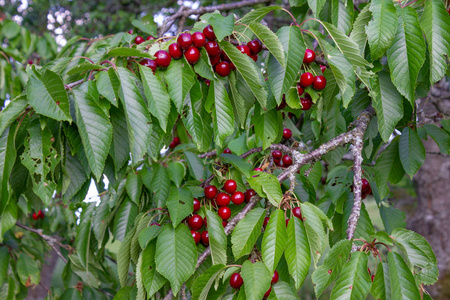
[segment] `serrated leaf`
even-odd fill
[[[380,215],[382,219],[386,232],[389,234],[394,230],[398,228],[405,228],[406,226],[406,214],[402,211],[392,206],[388,207],[381,205],[379,211],[380,209]]]
[[[344,4],[345,0],[331,0],[331,12],[332,22],[336,27],[339,30],[343,32],[347,35],[350,33],[352,26],[354,9],[353,5],[353,1],[348,1]]]
[[[249,177],[250,177],[251,172],[253,169],[252,165],[249,163],[244,159],[236,155],[232,154],[221,154],[220,156],[226,163],[230,164],[240,171],[244,176]]]
[[[218,214],[210,210],[206,210],[206,214],[208,222],[207,225],[209,237],[211,253],[212,261],[214,265],[219,264],[227,264],[227,238],[222,223],[222,219],[218,215]]]
[[[31,284],[32,285],[38,285],[41,279],[39,267],[37,261],[32,259],[30,256],[24,253],[21,253],[18,258],[16,267],[17,271],[20,281],[23,285]]]
[[[227,91],[225,87],[225,79],[219,79],[214,81],[211,81],[210,86],[209,93],[213,95],[215,108],[214,113],[214,131],[215,135],[214,140],[220,148],[223,144],[224,139],[230,135],[234,132],[234,115],[230,100]]]
[[[3,284],[7,279],[7,274],[9,266],[10,255],[8,249],[5,247],[1,247],[0,250],[0,286],[3,286]]]
[[[360,53],[364,53],[364,50],[367,42],[366,27],[371,19],[372,18],[372,14],[370,10],[370,5],[366,5],[361,11],[358,15],[354,23],[353,24],[353,29],[350,35],[350,39],[351,39],[357,43],[359,47]]]
[[[415,130],[409,127],[405,127],[402,132],[399,142],[399,154],[401,162],[405,171],[408,175],[413,176],[423,164],[426,156],[425,149],[422,142],[417,134]]]
[[[7,127],[0,136],[0,215],[9,198],[8,183],[16,158],[15,139],[15,133],[14,127]],[[1,232],[0,239],[2,239],[4,232]]]
[[[139,256],[136,266],[136,283],[137,291],[136,300],[146,300],[146,293],[144,288],[143,279],[142,267],[143,263],[143,258],[142,251],[141,254]]]
[[[206,21],[213,27],[216,37],[219,42],[223,40],[225,37],[230,35],[233,33],[234,23],[234,16],[235,15],[231,14],[225,17],[223,16],[219,13],[215,13],[211,15],[211,17]]]
[[[190,174],[194,176],[195,179],[199,180],[205,177],[205,168],[202,162],[199,157],[195,154],[191,152],[187,151],[184,152],[184,153],[187,160],[190,171]]]
[[[120,48],[115,48],[110,50],[107,54],[108,57],[115,56],[120,56],[131,57],[131,56],[148,58],[152,58],[152,56],[146,52],[144,52],[135,48],[128,48],[118,47]]]
[[[98,242],[99,250],[102,244],[104,236],[108,227],[110,219],[109,212],[110,214],[109,205],[110,194],[106,194],[100,198],[100,204],[96,208],[92,223],[92,229]]]
[[[12,124],[26,108],[28,104],[28,102],[27,98],[23,95],[21,95],[10,102],[0,113],[0,136],[2,135],[6,128]]]
[[[163,276],[156,271],[155,258],[156,247],[156,243],[154,242],[148,245],[142,253],[143,259],[142,267],[141,269],[143,281],[145,288],[147,292],[147,296],[151,298],[156,292],[162,288],[167,281]],[[161,227],[155,226],[151,227],[156,227],[160,228]]]
[[[310,244],[307,237],[304,223],[297,217],[290,218],[287,228],[287,239],[285,251],[285,256],[290,274],[295,282],[295,286],[297,290],[302,286],[303,282],[308,274],[311,263],[311,253]]]
[[[278,207],[283,197],[278,179],[272,174],[264,172],[253,171],[251,174],[252,176],[247,179],[251,187],[262,197],[266,197],[274,206]]]
[[[373,0],[370,5],[370,10],[372,13],[373,19],[368,24],[366,31],[370,49],[371,56],[373,60],[380,58],[390,46],[396,33],[397,25],[397,12],[392,1],[386,0]]]
[[[74,67],[67,72],[67,75],[71,75],[80,74],[87,71],[104,69],[104,66],[97,64],[93,64],[89,62],[85,62],[80,64],[79,64]]]
[[[450,154],[450,136],[447,132],[440,128],[435,125],[429,124],[425,124],[423,127],[426,131],[429,136],[431,136],[436,143],[439,147],[441,153],[446,154]]]
[[[326,0],[308,0],[308,5],[311,9],[315,17],[318,17],[323,7],[326,2]]]
[[[378,265],[376,274],[372,284],[371,291],[370,291],[372,295],[373,295],[375,299],[384,300],[391,299],[391,294],[389,274],[389,268],[387,263],[380,262]]]
[[[151,15],[147,15],[141,20],[134,20],[130,23],[135,27],[137,28],[141,31],[152,36],[157,36],[157,25],[153,20],[153,16]]]
[[[131,172],[127,174],[126,185],[126,190],[128,195],[133,202],[137,205],[139,205],[139,202],[143,183],[141,177],[137,174]]]
[[[5,201],[7,202],[6,207],[4,207],[3,211],[0,218],[0,243],[2,243],[3,242],[4,234],[9,230],[15,226],[17,220],[18,214],[18,207],[14,200],[10,200],[12,201]]]
[[[265,215],[265,210],[261,208],[255,208],[248,213],[236,226],[232,233],[231,239],[233,255],[237,259],[245,255],[249,254],[252,250],[255,243],[261,232],[262,227]]]
[[[121,245],[120,246],[117,257],[117,270],[120,284],[123,288],[125,286],[127,282],[129,266],[131,258],[130,251],[130,247],[131,243],[134,233],[134,231],[130,231],[123,240]]]
[[[129,231],[132,227],[134,223],[134,220],[137,214],[138,207],[127,197],[122,203],[115,217],[113,232],[115,238],[120,241],[124,241],[125,236],[127,235]]]
[[[169,195],[170,191],[170,181],[168,173],[166,168],[160,165],[157,165],[154,170],[154,174],[151,185],[153,193],[154,193],[153,200],[157,205],[159,207],[164,206]]]
[[[389,252],[387,256],[387,260],[389,265],[389,274],[391,286],[391,295],[392,299],[421,299],[420,294],[416,285],[413,275],[405,262],[402,257],[398,253],[394,252]]]
[[[196,278],[192,285],[192,299],[197,300],[208,300],[208,295],[216,279],[221,273],[225,269],[225,265],[221,264],[216,264],[208,269],[202,274]]]
[[[245,291],[246,299],[254,300],[258,299],[259,300],[263,297],[266,291],[270,288],[270,284],[272,275],[267,268],[262,262],[257,262],[253,263],[247,259],[242,266],[241,273],[244,283],[244,287]]]
[[[79,220],[80,220],[79,226],[77,226],[77,232],[76,236],[75,241],[78,257],[80,261],[83,268],[88,269],[90,246],[91,227],[92,221],[92,216],[95,210],[95,203],[91,202],[84,208],[82,212]]]
[[[113,68],[111,68],[106,72],[100,72],[97,77],[97,87],[99,94],[106,98],[109,101],[116,107],[118,107],[119,101],[118,103],[119,93],[118,95],[119,87],[119,81],[115,73]]]
[[[277,266],[280,259],[285,249],[288,238],[286,228],[284,211],[280,209],[275,209],[272,213],[269,221],[266,227],[263,237],[261,246],[262,258],[269,271],[273,272]]]
[[[193,212],[193,197],[190,191],[184,188],[171,188],[169,196],[167,199],[166,204],[168,208],[170,215],[171,220],[173,223],[173,227],[177,227],[180,222],[189,215]]]
[[[299,299],[299,298],[295,291],[288,283],[281,281],[280,281],[273,285],[272,286],[272,291],[267,299],[270,300],[295,300]]]
[[[245,37],[245,35],[249,35],[250,31],[250,29],[246,26],[240,24],[248,24],[251,22],[260,22],[266,15],[272,11],[276,10],[283,9],[282,7],[273,5],[262,7],[255,9],[251,10],[251,11],[244,15],[241,19],[236,22],[235,30],[242,33]]]
[[[282,45],[280,41],[276,35],[266,26],[258,22],[250,22],[248,25],[249,27],[260,41],[266,46],[269,51],[277,60],[284,69],[286,66],[285,57]]]
[[[264,150],[277,141],[279,134],[282,130],[282,116],[280,112],[276,110],[270,110],[270,111],[259,114],[256,111],[252,118],[252,122],[255,128],[255,134],[262,142],[263,148]]]
[[[170,179],[174,182],[177,187],[180,187],[183,179],[186,173],[186,168],[183,163],[179,162],[170,162],[168,165],[168,172]]]
[[[139,233],[138,240],[140,245],[142,249],[146,249],[149,243],[158,236],[161,230],[161,227],[157,225],[152,225],[145,228]]]
[[[375,179],[380,197],[382,199],[388,195],[389,191],[387,184],[392,178],[396,179],[401,173],[405,174],[400,160],[399,153],[399,138],[395,138],[377,160],[375,167]]]
[[[178,112],[181,113],[184,105],[185,100],[190,90],[194,85],[196,81],[196,77],[195,73],[192,68],[183,58],[179,60],[172,60],[165,74],[165,78],[167,82],[169,95],[176,107]]]
[[[116,173],[123,167],[125,163],[129,161],[130,157],[130,148],[128,134],[127,122],[125,114],[122,108],[111,107],[110,112],[110,116],[113,129],[113,137],[110,152],[110,154],[114,162],[114,169]]]
[[[309,243],[314,263],[316,266],[321,257],[327,244],[327,240],[326,235],[322,221],[316,210],[311,207],[314,205],[305,205],[303,202],[300,207],[301,207],[302,216],[304,225],[305,225],[306,233]]]

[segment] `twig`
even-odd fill
[[[207,157],[208,158],[216,155],[216,150],[212,150],[214,151],[204,153],[197,156],[200,158],[203,158]]]

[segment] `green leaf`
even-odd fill
[[[252,118],[252,122],[255,127],[255,135],[262,141],[263,149],[267,149],[271,145],[278,140],[279,133],[282,132],[282,116],[280,112],[276,110],[271,110],[262,114],[255,113]]]
[[[372,17],[372,15],[370,9],[370,5],[366,5],[361,11],[358,15],[354,23],[353,24],[353,29],[350,35],[350,39],[354,41],[358,44],[360,52],[360,53],[364,53],[364,52],[367,42],[366,28],[368,24]]]
[[[196,75],[191,66],[184,60],[180,59],[181,60],[172,60],[165,74],[165,78],[167,82],[169,95],[176,107],[178,112],[180,113],[182,112],[185,100],[191,89],[194,85],[196,81]]]
[[[252,250],[255,243],[261,233],[262,228],[265,215],[265,210],[261,208],[255,208],[248,213],[236,226],[232,233],[231,239],[233,255],[237,259],[245,255],[249,254]]]
[[[389,234],[394,230],[398,228],[405,228],[406,226],[406,214],[402,211],[392,206],[388,207],[381,205],[379,209],[380,211],[380,215],[382,219],[386,232]]]
[[[284,211],[280,209],[275,209],[272,213],[269,221],[266,227],[263,237],[261,247],[262,257],[265,264],[271,272],[274,272],[283,253],[285,249],[288,238],[286,228]]]
[[[429,136],[431,136],[436,143],[439,147],[441,153],[446,154],[450,154],[450,136],[447,132],[440,128],[435,125],[429,124],[425,124],[423,127],[426,131]]]
[[[227,91],[225,87],[225,79],[218,79],[220,80],[211,81],[209,91],[209,93],[213,95],[214,99],[214,104],[215,108],[214,115],[214,125],[215,141],[219,147],[221,147],[225,138],[234,133],[234,115],[230,100]]]
[[[399,154],[401,162],[405,171],[408,175],[413,176],[423,164],[426,156],[425,149],[422,142],[417,134],[413,129],[409,127],[405,127],[402,132],[399,142]]]
[[[126,117],[124,111],[120,108],[111,107],[110,112],[111,120],[113,128],[113,138],[110,151],[111,156],[114,162],[114,169],[116,173],[123,167],[125,163],[129,161],[130,157],[130,149],[128,133],[127,122]]]
[[[268,300],[295,300],[299,299],[298,295],[288,283],[281,281],[280,281],[273,285],[272,286],[272,293],[271,291],[269,298],[268,296]]]
[[[140,245],[142,249],[146,249],[149,243],[150,242],[158,236],[161,231],[161,227],[156,225],[152,225],[145,228],[139,233],[138,240]]]
[[[170,181],[168,173],[166,168],[158,164],[154,169],[154,174],[151,185],[152,187],[151,189],[154,194],[153,199],[157,207],[161,207],[165,204],[170,192]]]
[[[179,162],[170,162],[168,165],[168,171],[170,179],[174,182],[177,187],[180,187],[186,173],[186,168],[183,163]]]
[[[137,174],[131,172],[127,174],[126,185],[126,190],[128,195],[133,202],[137,205],[139,205],[140,198],[142,187],[142,181],[141,177]]]
[[[201,48],[200,51],[200,57],[199,61],[194,65],[195,74],[196,73],[202,77],[210,80],[214,80],[216,78],[214,72],[213,68],[210,61],[209,57],[205,49],[206,48]]]
[[[147,15],[141,20],[134,20],[131,22],[133,26],[137,28],[141,31],[145,33],[154,37],[158,36],[157,35],[157,26],[155,22],[153,20],[153,16],[151,15]]]
[[[448,67],[445,58],[450,52],[450,24],[448,20],[448,12],[447,12],[443,1],[435,0],[428,0],[430,1],[425,1],[423,13],[420,20],[420,24],[427,38],[428,50],[430,57],[430,70],[431,74],[430,79],[430,84],[432,85],[443,78]]]
[[[80,261],[83,268],[88,269],[89,256],[90,248],[91,230],[92,216],[95,210],[95,203],[91,202],[84,208],[80,217],[80,222],[78,227],[77,225],[77,232],[75,241],[78,257]]]
[[[323,7],[326,2],[326,0],[308,0],[308,5],[311,9],[315,17],[318,17]]]
[[[0,136],[0,215],[9,198],[8,186],[8,182],[16,159],[15,138],[15,133],[14,127],[7,127],[5,131],[4,130]],[[4,232],[0,232],[0,239],[2,239]]]
[[[392,81],[400,93],[408,99],[413,107],[415,99],[415,89],[417,77],[422,66],[425,60],[425,43],[422,32],[420,28],[417,12],[412,8],[408,6],[403,8],[397,8],[398,20],[398,25],[395,37],[391,46],[387,51],[388,64],[391,71],[391,77]]]
[[[317,264],[321,257],[327,244],[327,239],[326,235],[322,221],[323,216],[327,217],[323,213],[321,214],[317,211],[321,210],[309,203],[301,203],[301,209],[303,220],[304,225],[306,230],[306,234],[308,239],[311,250],[312,257],[315,265]],[[329,225],[330,221],[328,220]]]
[[[223,16],[219,13],[213,13],[209,18],[207,21],[213,28],[217,39],[220,43],[225,37],[230,35],[233,33],[234,25],[235,19],[234,21],[234,16],[233,14],[229,14],[229,15],[225,17]]]
[[[285,58],[282,45],[278,37],[266,26],[258,22],[250,22],[248,25],[249,27],[260,41],[266,46],[269,51],[277,60],[284,69],[286,66],[285,62]]]
[[[352,245],[352,242],[348,240],[341,240],[335,244],[327,254],[322,265],[317,268],[312,275],[312,279],[316,296],[318,298],[330,284],[336,280],[341,272],[342,267],[349,257]]]
[[[141,269],[143,281],[145,288],[147,292],[147,296],[150,298],[159,290],[162,288],[167,281],[163,276],[156,271],[155,257],[156,249],[156,243],[154,242],[148,245],[142,253],[142,265]],[[155,226],[150,226],[159,228],[161,227]]]
[[[113,56],[120,56],[131,57],[131,56],[148,58],[152,58],[152,56],[146,52],[144,52],[138,49],[134,48],[126,48],[118,47],[120,48],[115,48],[110,50],[107,54],[106,56],[110,57]]]
[[[173,223],[173,227],[177,227],[180,222],[189,215],[193,212],[193,197],[190,191],[184,188],[171,188],[169,196],[167,200],[166,204],[169,210],[171,220]]]
[[[17,204],[12,200],[7,203],[7,204],[2,213],[0,219],[0,243],[3,242],[3,238],[5,233],[9,230],[15,226],[17,220],[18,214],[18,209]]]
[[[118,101],[119,95],[118,93],[119,89],[119,84],[120,84],[116,75],[113,68],[109,68],[108,72],[100,72],[97,77],[97,87],[99,94],[106,98],[112,104],[117,108],[119,103]]]
[[[257,262],[253,263],[247,259],[242,266],[241,273],[244,283],[245,294],[247,299],[251,300],[262,299],[265,293],[270,287],[272,275],[267,268],[262,262]]]
[[[47,69],[39,79],[34,73],[29,77],[26,88],[28,101],[35,111],[40,114],[60,121],[67,121],[71,122],[72,120],[69,109],[69,100],[61,77],[57,74]]]
[[[110,194],[100,197],[100,204],[96,208],[92,223],[93,225],[93,231],[98,242],[98,246],[100,250],[103,240],[104,236],[108,227],[110,219],[110,215],[109,204]]]
[[[236,155],[232,154],[221,154],[220,156],[223,160],[226,163],[230,164],[240,171],[245,177],[250,177],[250,175],[253,169],[252,165],[249,163],[244,159]]]
[[[390,281],[389,276],[389,268],[387,263],[380,262],[378,265],[376,274],[372,284],[371,291],[370,291],[372,295],[373,295],[375,299],[384,300],[391,299]]]
[[[87,71],[104,69],[105,67],[101,65],[97,64],[93,64],[89,62],[86,62],[79,64],[74,67],[67,72],[67,75],[71,75],[80,74]]]
[[[40,270],[37,261],[32,259],[30,256],[24,253],[21,253],[18,258],[16,267],[20,282],[24,285],[30,284],[34,285],[38,285],[40,281]]]
[[[23,113],[26,108],[28,104],[28,100],[25,96],[21,95],[12,100],[0,113],[0,137],[8,126],[9,126]]]
[[[214,265],[221,264],[225,265],[227,262],[227,237],[225,233],[224,228],[222,224],[222,220],[217,213],[210,210],[206,210],[207,221],[207,226],[209,237],[212,261]]]
[[[331,12],[332,22],[337,28],[339,30],[343,32],[347,35],[350,33],[352,27],[353,17],[354,12],[353,1],[348,1],[345,3],[346,0],[331,0]]]
[[[170,99],[169,95],[166,90],[165,86],[161,83],[161,79],[157,75],[153,74],[152,70],[150,68],[143,66],[139,64],[140,74],[142,79],[144,90],[145,95],[148,101],[148,107],[151,114],[155,116],[158,120],[160,125],[164,132],[166,132],[168,117],[170,110]]]
[[[373,60],[375,60],[383,56],[385,52],[391,45],[396,33],[397,25],[397,13],[392,1],[386,0],[373,0],[370,5],[370,10],[374,19],[370,21],[366,29],[367,36],[370,48],[370,53]]]
[[[413,275],[401,255],[395,252],[389,252],[387,256],[387,260],[389,265],[389,273],[391,288],[391,295],[392,299],[421,299],[420,294],[416,285]]]
[[[376,93],[376,97],[372,97],[372,104],[377,114],[378,126],[380,134],[383,140],[387,142],[395,128],[396,124],[403,118],[403,98],[392,83],[387,72],[382,71],[378,73],[378,76],[374,83],[373,89]]]
[[[9,265],[10,255],[8,249],[5,247],[0,247],[0,286],[3,286],[3,283],[7,280],[7,276]]]
[[[303,282],[308,274],[311,263],[311,253],[310,244],[307,237],[304,223],[297,217],[290,218],[287,228],[287,239],[285,251],[285,256],[290,274],[295,282],[295,288],[298,290],[302,286]]]
[[[190,174],[193,175],[196,180],[199,180],[204,178],[205,174],[205,168],[202,162],[199,157],[195,154],[191,152],[187,151],[184,152],[190,170]]]
[[[389,189],[387,185],[388,181],[394,184],[399,181],[395,180],[403,177],[404,171],[400,160],[399,153],[399,139],[397,136],[391,143],[381,155],[377,160],[375,167],[375,179],[380,196],[381,199],[387,196],[389,192]]]
[[[267,100],[267,91],[265,86],[263,82],[261,82],[261,78],[258,72],[259,72],[255,64],[251,58],[246,55],[242,53],[233,45],[226,41],[219,42],[220,46],[230,59],[235,66],[239,74],[241,74],[244,80],[250,88],[252,92],[261,106],[265,107]]]
[[[283,197],[280,185],[278,179],[272,174],[264,172],[252,171],[252,176],[247,179],[250,185],[260,196],[268,199],[274,206],[278,207]]]
[[[106,160],[110,147],[112,139],[112,126],[107,115],[104,112],[98,105],[99,97],[94,81],[85,82],[85,83],[73,90],[76,116],[76,122],[90,168],[99,182],[100,178],[101,179]]]
[[[138,207],[127,197],[122,203],[115,217],[113,232],[115,239],[120,240],[118,241],[123,241],[125,237],[134,224],[134,220],[137,214]]]
[[[121,288],[114,297],[113,300],[129,300],[130,298],[131,291],[131,287],[129,286],[125,286]],[[70,298],[70,300],[81,299],[81,296],[78,295],[80,294],[77,289],[71,288],[73,289],[68,289],[64,294],[64,295],[70,290],[75,294],[75,293],[79,296],[73,296],[76,297],[80,297],[78,298]]]
[[[123,288],[126,284],[127,282],[130,260],[131,260],[130,249],[131,242],[134,234],[134,231],[130,231],[123,240],[122,244],[120,246],[117,257],[117,270],[120,284]]]
[[[195,243],[189,230],[183,223],[174,229],[171,224],[167,224],[163,228],[157,240],[155,258],[157,271],[170,281],[174,295],[176,295],[180,289],[182,284],[194,273],[197,260],[197,249]]]
[[[213,285],[217,278],[225,268],[225,265],[221,264],[218,264],[211,267],[198,277],[195,280],[192,285],[192,299],[197,300],[208,300],[208,295]]]
[[[144,155],[146,153],[149,146],[150,137],[152,132],[151,119],[150,115],[146,107],[145,102],[134,80],[134,75],[127,69],[123,67],[117,67],[117,73],[121,83],[120,98],[125,111],[125,117],[126,115],[129,142],[131,150],[132,164],[135,165]]]
[[[136,299],[142,300],[146,300],[146,295],[143,282],[143,275],[142,271],[143,259],[142,251],[141,254],[139,256],[136,266],[136,280],[137,294]]]
[[[339,277],[331,293],[331,299],[365,299],[369,292],[371,285],[371,279],[367,270],[368,258],[368,254],[358,251],[352,253],[350,259],[343,267]]]

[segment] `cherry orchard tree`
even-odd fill
[[[51,39],[39,39],[11,21],[2,22],[1,100],[11,99],[0,114],[0,299],[21,299],[42,280],[40,271],[50,250],[58,254],[61,266],[57,284],[46,287],[49,299],[173,299],[298,299],[305,280],[312,281],[317,299],[326,292],[330,299],[365,299],[370,294],[376,299],[431,299],[425,288],[438,279],[437,259],[427,241],[417,233],[405,229],[404,214],[390,204],[391,186],[416,173],[427,157],[421,139],[428,136],[435,140],[443,154],[449,154],[450,122],[441,120],[442,127],[418,122],[415,98],[423,97],[448,71],[450,19],[444,1],[374,1],[355,7],[352,1],[290,1],[291,10],[278,6],[261,6],[242,16],[219,13],[268,1],[249,0],[195,9],[183,7],[157,28],[146,20],[135,22],[135,29],[99,39],[72,39],[60,50]],[[369,196],[375,199],[385,230],[375,228],[362,200]],[[264,21],[275,10],[293,23],[274,31]],[[25,58],[44,47],[50,51],[39,66]],[[93,180],[100,194],[99,203],[83,201]],[[188,17],[195,15],[200,17],[189,31],[181,32]],[[177,36],[163,35],[177,23]]]

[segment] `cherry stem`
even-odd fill
[[[76,57],[75,57],[71,60],[82,58],[88,60],[91,64],[95,64],[94,61],[93,62],[90,58],[83,56],[78,56]]]
[[[117,72],[117,68],[115,64],[109,60],[105,60],[101,62],[100,61],[100,65],[102,65],[106,63],[110,64]]]
[[[391,250],[386,244],[381,242],[378,242],[373,245],[382,245],[384,246],[389,250],[387,251],[391,252]]]
[[[298,26],[300,25],[298,24],[296,19],[292,14],[291,12],[284,8],[281,9],[286,12],[290,15],[293,20],[295,25]]]

